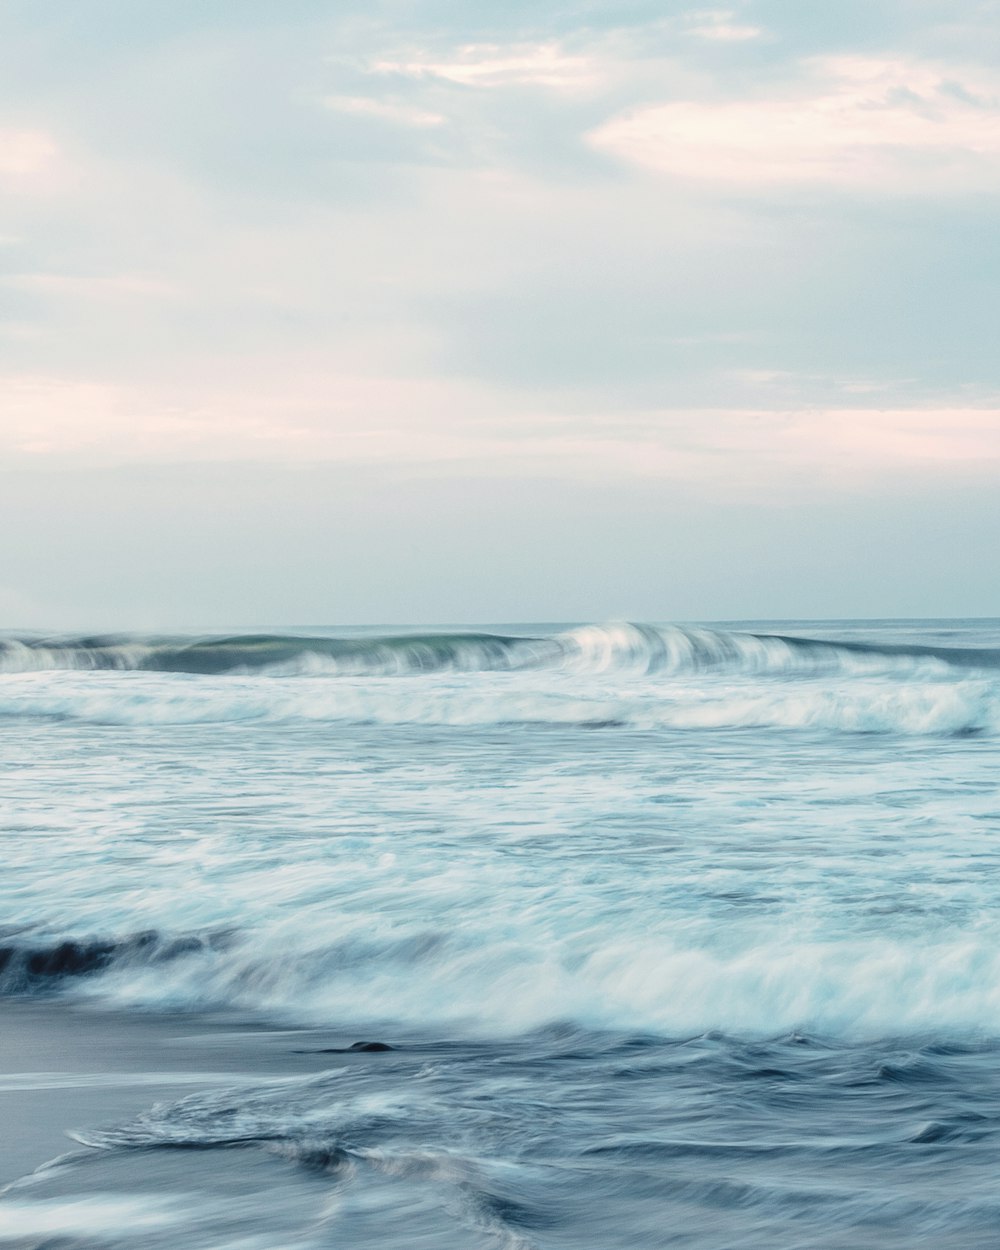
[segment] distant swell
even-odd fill
[[[517,666],[528,658],[532,640],[518,640],[486,634],[430,634],[351,639],[273,635],[191,638],[160,638],[136,636],[65,638],[8,637],[0,640],[0,672],[17,673],[58,670],[81,671],[140,671],[202,675],[236,674],[272,670],[277,673],[326,671],[349,674],[436,671],[447,668],[485,670]],[[517,642],[521,644],[520,655],[515,655]]]
[[[138,671],[200,675],[271,673],[278,675],[404,675],[448,671],[465,672],[537,669],[658,674],[712,672],[776,674],[907,672],[922,666],[983,671],[1000,669],[1000,649],[864,643],[693,627],[622,624],[583,626],[545,637],[518,637],[478,633],[431,633],[352,638],[286,635],[252,635],[159,638],[147,636],[67,637],[8,636],[0,639],[0,674],[52,671]]]

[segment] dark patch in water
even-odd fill
[[[377,1053],[393,1051],[397,1048],[387,1043],[376,1041],[358,1041],[347,1047],[338,1047],[322,1048],[314,1050],[298,1050],[293,1053],[306,1054],[338,1054],[361,1053]]]
[[[9,940],[0,946],[0,995],[14,995],[53,991],[64,981],[91,976],[121,965],[164,963],[203,951],[223,949],[232,942],[232,931],[165,937],[153,929],[119,938],[94,938],[66,939],[45,944],[32,942],[25,937],[18,941]]]

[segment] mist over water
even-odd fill
[[[23,1227],[82,1246],[118,1244],[139,1192],[149,1191],[143,1245],[367,1245],[660,1247],[666,1228],[684,1246],[994,1245],[1000,1211],[986,1182],[1000,1126],[1000,802],[1000,624],[995,622],[783,623],[719,626],[614,625],[358,634],[322,630],[208,638],[6,636],[0,644],[0,718],[5,869],[0,881],[0,993],[137,1012],[230,1012],[242,1020],[384,1040],[394,1051],[354,1055],[347,1067],[281,1082],[261,1080],[163,1103],[127,1123],[81,1127],[84,1154],[16,1193]],[[182,1146],[208,1149],[197,1185]],[[225,1150],[238,1142],[252,1161],[237,1175]]]

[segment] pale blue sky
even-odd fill
[[[0,33],[0,625],[111,628],[377,621],[1000,614],[995,552],[1000,534],[1000,360],[996,348],[1000,275],[1000,4],[761,0],[719,7],[656,3],[265,3],[6,0]]]

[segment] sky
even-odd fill
[[[649,0],[408,0],[172,0],[4,0],[0,23],[0,628],[228,628],[302,624],[1000,615],[1000,308],[1000,4],[993,0],[748,0],[717,8]]]

